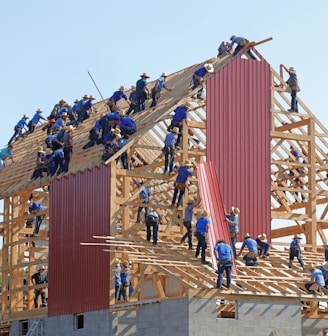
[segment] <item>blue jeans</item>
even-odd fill
[[[165,160],[164,161],[164,173],[165,173],[169,170],[170,173],[173,172],[174,164],[174,160],[176,155],[173,151],[173,147],[171,146],[165,146],[164,149]]]
[[[40,227],[44,218],[44,216],[36,216],[35,225],[34,231],[33,233],[33,237],[37,235],[39,232]]]
[[[295,248],[291,248],[290,250],[289,261],[289,266],[291,269],[292,262],[296,256],[296,258],[297,258],[302,268],[305,269],[304,263],[301,256],[301,251],[299,249]]]
[[[187,231],[181,239],[181,243],[183,243],[187,237],[188,239],[188,243],[190,250],[192,247],[192,230],[191,221],[184,221],[183,224],[187,230]]]
[[[291,109],[295,111],[296,112],[298,112],[298,103],[296,98],[297,94],[297,90],[292,90],[291,95]]]
[[[138,208],[137,217],[137,222],[140,222],[141,218],[141,214],[143,209],[145,209],[145,221],[147,216],[148,216],[148,211],[149,213],[148,207],[140,207]],[[148,204],[149,204],[149,200],[148,199],[143,202],[143,203]]]
[[[200,83],[196,76],[194,75],[193,74],[192,81],[193,79],[193,83],[192,90],[193,90],[199,86],[200,84]],[[203,92],[203,88],[200,88],[197,92],[197,97],[200,97],[202,92]]]
[[[55,156],[54,160],[55,164],[55,171],[57,171],[57,175],[61,174],[64,161],[64,157],[59,156]]]
[[[136,94],[137,106],[137,112],[139,112],[145,110],[145,107],[146,93],[144,92],[140,93],[138,93]]]
[[[69,146],[65,146],[64,149],[64,162],[62,168],[62,172],[68,172],[69,168],[69,164],[71,156],[72,148]]]
[[[151,224],[147,224],[146,226],[147,238],[146,236],[147,241],[150,241],[151,239],[151,229],[153,232],[153,244],[155,245],[157,244],[158,236],[158,223],[153,223]]]
[[[227,284],[227,288],[230,288],[231,282],[231,275],[232,263],[233,262],[229,261],[225,263],[221,261],[221,262],[219,261],[218,265],[218,269],[217,274],[218,272],[217,287],[219,290],[222,286],[223,276],[224,271],[226,272]]]
[[[38,308],[38,299],[41,294],[42,306],[42,307],[46,307],[47,305],[46,298],[44,290],[40,291],[42,290],[35,290],[34,305],[35,308]]]
[[[196,232],[196,237],[198,241],[198,242],[196,250],[195,257],[197,258],[201,251],[201,261],[204,262],[205,262],[206,259],[205,256],[207,246],[206,239],[206,234],[201,232]]]

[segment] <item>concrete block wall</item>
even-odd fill
[[[44,336],[68,336],[127,336],[131,335],[144,336],[152,336],[156,335],[167,336],[215,336],[219,335],[226,336],[239,336],[243,335],[262,336],[321,336],[321,329],[328,325],[327,320],[319,319],[301,319],[301,304],[295,303],[244,301],[237,301],[235,318],[216,318],[216,299],[188,299],[169,300],[159,303],[143,304],[136,310],[123,311],[112,314],[107,310],[88,312],[84,314],[84,329],[76,329],[76,315],[67,315],[55,317],[43,318],[44,330]],[[20,321],[13,321],[10,336],[22,336]],[[30,327],[35,319],[29,319]]]

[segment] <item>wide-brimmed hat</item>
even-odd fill
[[[125,111],[121,109],[120,108],[119,115],[121,117],[125,116]]]
[[[74,103],[78,103],[79,101],[79,99],[75,99],[74,102]]]
[[[126,89],[122,84],[118,90],[121,91],[125,91]]]
[[[168,76],[164,71],[161,75],[161,77],[168,77]]]
[[[131,88],[131,90],[136,90],[136,86],[134,85],[132,85]]]
[[[88,99],[91,100],[95,100],[97,98],[93,97],[93,95],[90,95]]]
[[[189,160],[185,160],[183,164],[183,166],[185,166],[189,167],[193,166],[192,162]]]
[[[177,127],[173,127],[172,130],[172,132],[178,134],[179,132],[179,128]]]
[[[210,213],[206,210],[203,210],[202,214],[201,212],[201,217],[205,217],[206,218],[210,217]]]
[[[40,271],[41,270],[45,270],[46,269],[45,266],[41,265],[40,265],[38,269]]]
[[[23,119],[29,119],[28,115],[24,114],[23,117]]]
[[[232,206],[231,209],[233,214],[237,216],[239,215],[240,211],[238,207],[236,207]]]
[[[53,153],[53,151],[49,148],[48,147],[45,151],[46,154],[49,155]]]
[[[207,72],[212,73],[214,72],[214,68],[212,64],[211,63],[207,63],[205,64],[204,65],[204,66]]]
[[[118,128],[116,128],[111,131],[115,134],[121,134],[121,130]]]
[[[150,76],[146,73],[144,73],[139,76],[145,78],[150,78]]]
[[[38,113],[42,113],[43,111],[43,110],[39,108],[35,111]]]
[[[251,235],[248,233],[247,232],[244,236],[244,239],[251,238]]]
[[[236,36],[237,35],[231,35],[230,40],[234,39]]]
[[[324,270],[328,271],[328,262],[325,262],[322,266]]]
[[[289,67],[290,72],[291,71],[295,71],[295,68],[291,66],[292,67]]]
[[[68,116],[67,112],[64,112],[60,115],[63,117],[64,116]]]
[[[267,237],[265,233],[263,233],[257,237],[261,240],[259,241],[266,242],[267,242]]]
[[[88,99],[90,97],[86,94],[81,98],[86,99]]]
[[[37,152],[43,152],[43,147],[42,146],[38,146],[36,149]]]
[[[65,131],[69,132],[75,129],[72,125],[67,125],[69,126],[65,126]]]
[[[302,238],[299,234],[295,234],[293,238],[294,239],[302,239]]]
[[[190,196],[189,195],[187,203],[190,204],[194,202],[194,198]]]

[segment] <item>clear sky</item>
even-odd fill
[[[326,127],[328,122],[323,103],[326,85],[325,80],[328,71],[324,61],[327,45],[322,38],[327,30],[328,14],[328,1],[251,1],[238,0],[233,2],[216,0],[210,1],[181,0],[151,1],[135,1],[129,0],[124,2],[103,0],[88,1],[84,0],[28,1],[5,1],[2,6],[1,33],[1,65],[0,88],[2,103],[2,112],[0,138],[0,147],[6,144],[13,132],[13,127],[25,112],[31,117],[37,108],[42,108],[46,117],[56,102],[62,98],[70,102],[86,93],[101,99],[88,74],[88,70],[94,78],[104,98],[108,97],[123,84],[128,87],[135,83],[141,73],[147,72],[153,81],[163,72],[171,73],[215,56],[219,43],[234,34],[245,37],[252,41],[259,41],[268,37],[274,37],[271,41],[256,48],[277,72],[281,63],[296,68],[301,89],[299,96]]]

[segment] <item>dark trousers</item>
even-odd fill
[[[145,110],[145,107],[146,93],[144,92],[140,93],[138,93],[136,94],[137,106],[137,112],[139,112]]]
[[[172,201],[172,205],[175,205],[177,197],[178,196],[177,206],[183,205],[182,204],[182,200],[185,192],[185,188],[181,189],[176,188],[175,187]],[[179,192],[179,197],[178,195]]]
[[[193,83],[192,90],[193,90],[199,86],[200,84],[200,83],[198,79],[194,74],[192,78]],[[197,97],[200,98],[203,91],[203,88],[200,88],[197,92]]]
[[[148,216],[148,211],[149,213],[148,207],[139,207],[137,213],[137,222],[140,222],[141,218],[142,210],[145,209],[145,221],[147,216]],[[142,203],[149,204],[149,200],[146,200]]]
[[[299,249],[295,248],[291,248],[290,250],[289,261],[289,267],[291,268],[292,263],[295,257],[297,258],[302,268],[305,269],[305,266],[301,256],[301,251]]]
[[[17,137],[18,139],[22,134],[22,128],[15,126],[14,131],[15,131],[13,136],[11,138],[8,143],[8,145],[12,143],[11,142],[15,141]]]
[[[62,172],[68,172],[69,168],[69,164],[71,156],[72,151],[72,147],[70,146],[65,146],[63,152],[64,150],[64,162],[62,168]]]
[[[183,224],[187,230],[187,231],[181,239],[181,243],[183,243],[187,237],[188,239],[188,243],[190,250],[192,247],[192,228],[191,221],[184,221]]]
[[[131,103],[127,112],[126,113],[127,116],[131,114],[133,114],[137,112],[137,105],[135,103]]]
[[[206,239],[206,234],[201,232],[196,232],[196,237],[198,241],[198,242],[195,255],[197,259],[201,251],[201,261],[204,262],[205,262],[206,259],[205,256],[207,246]]]
[[[55,171],[57,171],[57,175],[61,174],[64,161],[64,157],[60,156],[55,156],[54,160],[55,164]]]
[[[223,277],[223,273],[226,272],[227,284],[227,288],[230,288],[231,282],[231,276],[232,270],[231,272],[232,266],[232,262],[230,261],[225,262],[219,261],[218,266],[218,272],[217,270],[218,275],[217,284],[217,288],[219,288],[219,290],[222,286]]]
[[[234,259],[237,259],[236,245],[237,239],[237,234],[235,233],[231,233],[230,231],[231,246],[233,251],[234,257]]]
[[[169,170],[170,173],[173,172],[174,164],[174,160],[176,155],[173,150],[173,147],[171,146],[165,146],[164,149],[164,154],[165,158],[164,163],[164,173],[165,173]]]
[[[153,243],[154,245],[157,244],[158,236],[158,223],[153,223],[151,224],[147,224],[146,227],[147,236],[146,237],[147,241],[150,241],[151,239],[151,234],[153,237]]]

